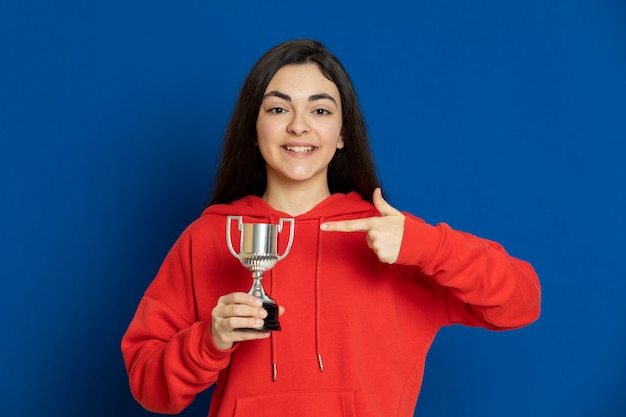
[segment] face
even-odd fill
[[[327,173],[328,165],[337,150],[343,148],[344,143],[341,137],[342,119],[342,111],[339,91],[333,82],[325,78],[317,66],[313,64],[289,65],[281,68],[273,77],[267,87],[260,107],[256,126],[259,149],[266,163],[268,178],[268,185],[290,183],[306,183],[312,185],[327,185]]]

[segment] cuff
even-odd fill
[[[223,368],[229,363],[231,354],[236,348],[236,343],[230,350],[223,350],[216,346],[212,336],[210,323],[206,322],[197,323],[198,327],[198,331],[201,336],[199,341],[200,345],[199,350],[199,356],[201,360],[212,368],[215,367]]]
[[[434,260],[438,251],[442,237],[442,231],[440,226],[433,226],[426,223],[422,220],[408,213],[403,213],[405,216],[405,221],[404,232],[399,256],[396,263],[403,265],[416,265],[422,270],[428,267]]]

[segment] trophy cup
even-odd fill
[[[247,269],[252,272],[253,284],[248,294],[255,296],[263,302],[263,307],[268,313],[263,326],[258,328],[246,328],[237,330],[281,330],[278,319],[278,304],[267,295],[262,285],[263,273],[273,268],[278,261],[283,259],[289,252],[293,243],[294,229],[294,218],[279,219],[279,224],[249,223],[243,223],[241,216],[227,216],[226,237],[228,248],[232,255],[240,260],[241,264]],[[277,243],[278,235],[282,230],[284,223],[290,223],[289,241],[285,251],[281,256],[277,254]],[[240,233],[240,253],[235,252],[231,238],[231,224],[233,220],[237,220]]]

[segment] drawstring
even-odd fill
[[[317,278],[321,275],[322,241],[322,234],[320,226],[323,222],[323,217],[320,217],[318,223],[317,231],[318,235],[318,243],[316,261],[315,278],[315,331],[316,351],[319,368],[322,373],[324,370],[324,366],[321,351],[321,344],[320,337],[321,339],[320,322],[320,302],[321,304],[320,295],[320,280]]]
[[[272,379],[273,381],[277,381],[277,354],[276,343],[273,332],[271,332],[270,337],[271,352],[272,372]]]
[[[320,281],[322,262],[322,234],[320,227],[324,220],[321,216],[318,221],[318,234],[317,239],[318,243],[317,248],[315,274],[314,278],[315,282],[315,343],[317,360],[320,372],[324,372],[324,365],[321,350],[321,327],[320,312],[321,308]],[[272,369],[272,380],[277,381],[278,374],[277,365],[277,343],[275,338],[275,334],[271,331],[270,338],[271,361]],[[268,271],[271,277],[271,294],[276,295],[277,285],[276,271],[273,269]],[[270,214],[269,223],[274,223],[275,217]],[[295,222],[292,226],[295,227]]]

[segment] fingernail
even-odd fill
[[[320,225],[320,229],[325,230],[329,229],[328,228],[328,224],[327,223],[323,223]]]
[[[264,317],[266,317],[268,313],[267,312],[265,309],[260,309],[259,312],[259,316]]]
[[[262,306],[263,304],[262,300],[258,299],[255,299],[255,304],[258,306]]]
[[[255,324],[259,327],[263,325],[264,323],[264,321],[260,319],[256,319]]]

